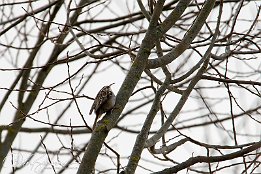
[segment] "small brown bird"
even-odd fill
[[[107,113],[107,112],[111,111],[115,104],[116,97],[111,88],[111,85],[115,84],[113,83],[108,86],[104,86],[98,93],[96,96],[92,106],[90,110],[89,114],[93,114],[92,113],[94,109],[96,116],[93,126],[93,130],[95,128],[97,120],[98,120],[103,113]]]

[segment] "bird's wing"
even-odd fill
[[[96,105],[95,106],[95,110],[99,110],[98,109],[105,101],[107,101],[110,95],[111,91],[110,91],[106,89],[104,90],[102,90],[98,93],[97,98]]]
[[[95,105],[95,100],[89,112],[89,115],[91,115],[94,109]]]
[[[97,111],[100,106],[107,100],[108,100],[108,99],[112,92],[107,88],[105,87],[101,89],[98,93],[90,110],[89,114],[90,114],[94,111],[93,110]]]

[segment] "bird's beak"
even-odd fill
[[[113,83],[108,86],[110,86],[116,83]]]

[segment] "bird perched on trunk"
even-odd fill
[[[116,97],[111,88],[111,85],[115,84],[113,83],[108,86],[104,86],[98,93],[96,96],[92,106],[90,110],[89,114],[93,114],[92,113],[94,109],[96,116],[93,126],[93,130],[95,128],[97,120],[98,120],[103,113],[106,113],[112,110],[115,104]]]

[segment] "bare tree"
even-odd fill
[[[13,1],[5,0],[0,5],[1,12],[0,49],[1,56],[0,113],[1,124],[0,165],[2,172],[22,173],[29,170],[35,173],[61,173],[72,172],[80,174],[87,173],[167,173],[260,173],[261,122],[260,81],[260,41],[260,2],[247,0],[209,0],[201,1],[181,0],[113,1],[85,0]],[[100,88],[114,83],[112,88],[116,96],[116,102],[112,110],[105,114],[92,130],[94,116],[88,114],[93,100]]]

